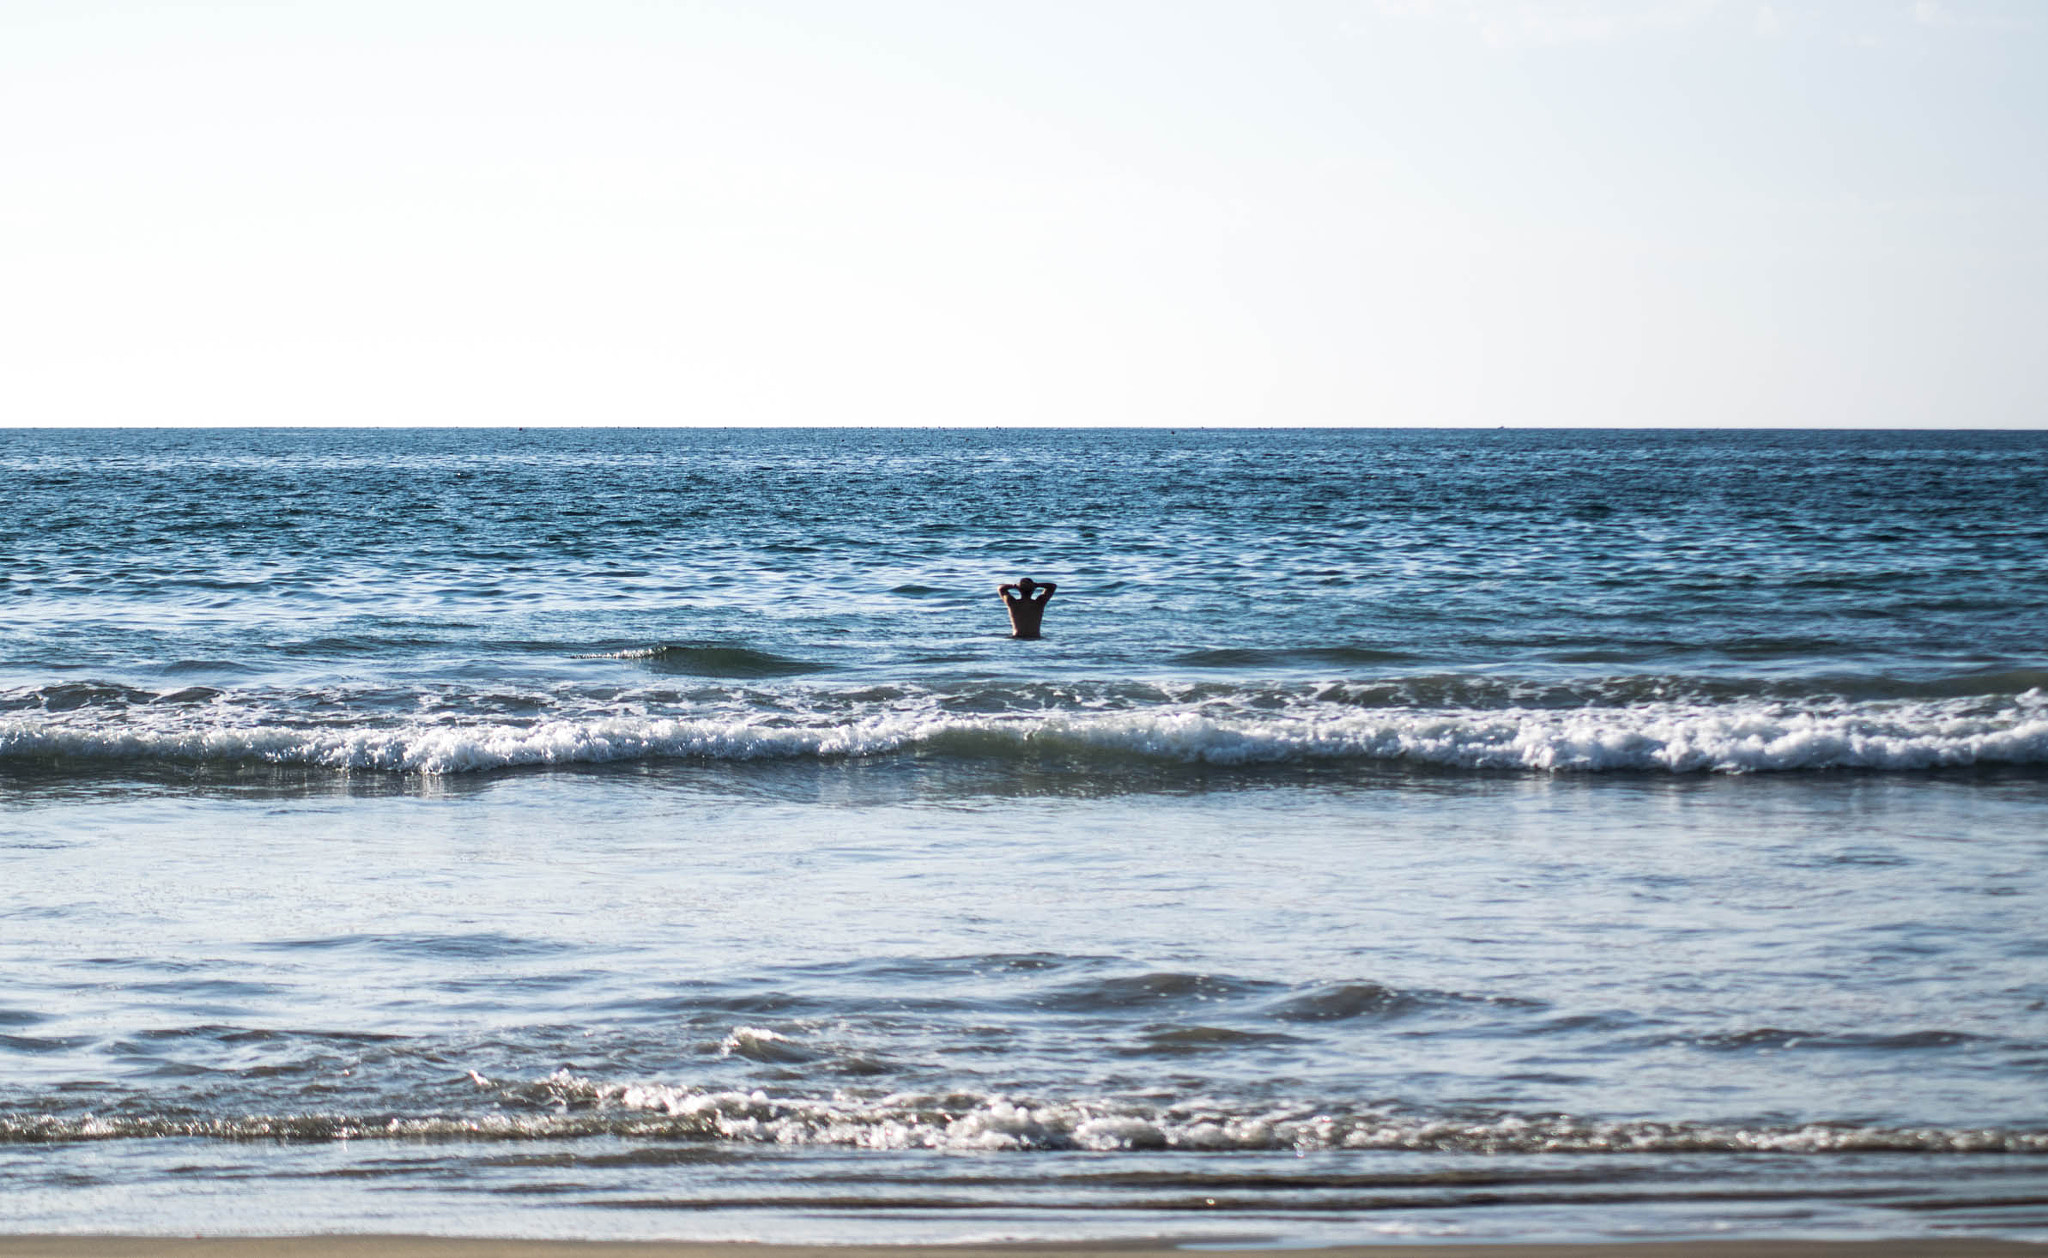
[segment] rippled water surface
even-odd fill
[[[950,432],[11,432],[0,434],[0,1225],[13,1230],[346,1230],[853,1240],[1132,1235],[1275,1240],[1986,1233],[2048,1240],[2048,440],[2041,434]],[[1010,641],[993,586],[1026,574],[1059,582],[1042,642]]]

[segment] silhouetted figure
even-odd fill
[[[1038,639],[1046,604],[1056,589],[1056,582],[1038,583],[1026,576],[1016,583],[1006,583],[998,587],[999,594],[1004,600],[1012,627],[1012,637],[1018,639]]]

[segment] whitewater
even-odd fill
[[[1128,1238],[1309,1243],[1401,1238],[2048,1236],[2048,563],[2048,436],[2013,432],[0,430],[0,1017],[0,1228],[15,1232],[296,1230],[795,1241]],[[1058,582],[1041,641],[1011,641],[996,585],[1026,576]]]
[[[878,713],[835,719],[831,710],[876,706],[810,699],[800,716],[781,711],[725,718],[633,714],[537,718],[518,723],[470,719],[263,722],[264,707],[215,693],[207,698],[136,695],[110,720],[102,707],[0,717],[0,758],[37,762],[273,764],[444,775],[516,767],[672,759],[851,758],[936,754],[973,758],[1062,757],[1110,763],[1123,756],[1227,766],[1353,760],[1461,768],[1562,772],[1623,770],[1730,773],[1850,768],[1875,770],[2048,763],[2048,695],[2033,687],[2016,695],[1933,701],[1798,706],[1779,701],[1705,705],[1649,701],[1624,707],[1457,709],[1373,708],[1267,693],[1105,712],[1082,708],[974,717],[950,714],[939,697],[907,697]],[[0,696],[0,706],[31,710],[35,695]]]

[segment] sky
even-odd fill
[[[2048,318],[2048,0],[1008,0],[0,0],[0,425],[308,424],[2048,427],[2048,375],[2037,364]]]

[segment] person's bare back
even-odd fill
[[[1054,582],[1038,583],[1028,576],[1015,583],[1006,583],[998,587],[999,594],[1004,601],[1012,627],[1012,637],[1019,639],[1037,639],[1041,637],[1040,629],[1046,605],[1057,587]]]

